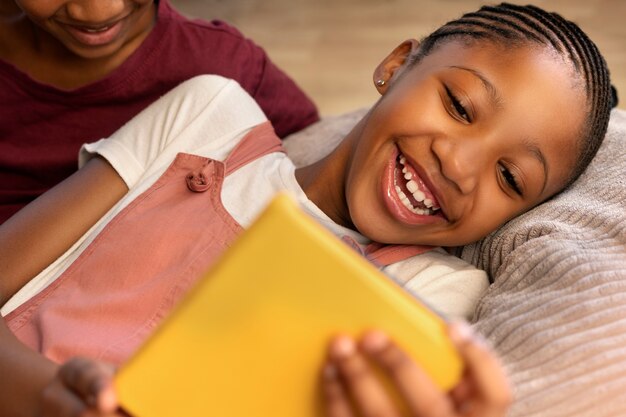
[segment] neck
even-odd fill
[[[297,181],[309,199],[336,223],[342,226],[354,229],[346,200],[345,187],[346,179],[349,172],[350,161],[356,139],[362,127],[362,122],[359,122],[334,150],[330,154],[319,161],[308,166],[297,169],[295,173]]]

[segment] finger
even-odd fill
[[[465,376],[449,393],[454,408],[459,415],[471,415],[472,411],[472,406],[475,402],[476,396],[471,383]]]
[[[59,371],[59,377],[63,383],[87,404],[101,412],[108,413],[112,412],[118,407],[117,398],[113,386],[113,376],[114,372],[111,366],[84,358],[75,358],[62,365]]]
[[[469,326],[463,323],[456,323],[450,326],[450,336],[458,351],[466,365],[466,374],[474,389],[478,398],[482,399],[485,405],[497,409],[504,410],[509,406],[512,400],[512,393],[504,370],[500,362],[496,356],[487,345],[479,336],[475,335]]]
[[[338,371],[332,364],[328,363],[323,370],[322,381],[322,391],[324,399],[324,406],[326,413],[325,415],[329,417],[353,417],[353,414],[348,396],[341,383],[338,377]]]
[[[453,400],[455,404],[460,404],[470,399],[473,394],[472,385],[470,381],[465,377],[450,391],[450,395]]]
[[[332,362],[337,368],[347,390],[360,414],[365,417],[373,416],[380,417],[397,417],[399,414],[389,395],[385,390],[378,378],[373,374],[372,370],[361,353],[357,351],[356,346],[353,340],[344,336],[336,339],[331,343],[329,355]]]
[[[411,412],[415,415],[440,416],[449,415],[452,409],[452,404],[446,393],[442,391],[426,373],[423,369],[414,362],[411,357],[387,337],[382,331],[371,331],[364,335],[361,344],[362,348],[374,362],[380,365],[382,369],[386,372],[405,400]]]
[[[44,388],[42,392],[41,403],[42,415],[51,417],[62,416],[72,417],[73,416],[82,416],[87,409],[88,405],[73,392],[69,390],[59,382],[56,382]]]

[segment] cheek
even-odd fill
[[[471,210],[459,231],[460,236],[469,243],[479,240],[498,229],[506,222],[520,214],[523,210],[508,197],[500,194],[500,190],[493,190],[490,192],[486,193],[479,198],[477,203]]]
[[[15,1],[16,3],[33,22],[44,22],[55,14],[65,4],[67,0],[61,1],[52,1],[30,0]]]

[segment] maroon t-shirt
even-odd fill
[[[255,98],[281,137],[305,127],[318,119],[318,113],[313,103],[291,80],[270,61],[264,51],[227,24],[217,21],[188,20],[175,11],[166,1],[160,1],[156,25],[140,47],[114,72],[102,80],[71,91],[62,90],[35,81],[11,65],[0,60],[0,223],[38,196],[77,170],[78,150],[82,144],[107,137],[143,109],[182,81],[201,74],[216,74],[236,80]]]

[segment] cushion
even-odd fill
[[[583,175],[572,187],[540,206],[513,220],[479,242],[464,247],[458,252],[462,258],[487,271],[493,282],[478,304],[472,324],[495,348],[507,369],[515,391],[515,401],[508,416],[587,416],[594,417],[626,415],[626,179],[626,111],[614,110],[605,140],[597,156]],[[330,152],[367,110],[363,109],[343,115],[329,117],[286,139],[284,147],[297,165],[305,165]]]

